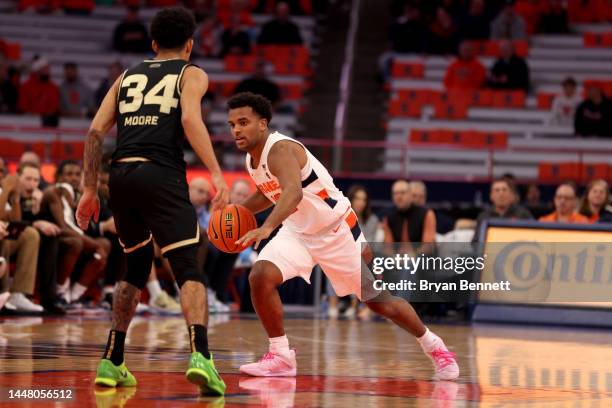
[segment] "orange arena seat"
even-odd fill
[[[557,95],[555,93],[545,92],[538,92],[537,95],[537,105],[538,109],[547,109],[545,110],[551,109],[554,100]]]
[[[538,175],[541,181],[547,181],[577,180],[580,179],[581,173],[581,167],[579,163],[571,162],[554,163],[546,162],[541,162],[538,167]]]
[[[494,91],[493,97],[492,106],[496,107],[511,108],[521,108],[525,106],[526,94],[522,91]]]
[[[255,56],[249,55],[242,56],[238,55],[229,55],[224,58],[224,69],[229,72],[251,72],[255,70],[256,62],[257,61]]]
[[[425,71],[425,67],[423,63],[417,62],[404,62],[394,61],[392,67],[392,77],[397,78],[423,78]]]
[[[584,82],[584,86],[585,90],[593,86],[595,86],[601,88],[606,95],[610,97],[611,95],[612,97],[612,80],[600,80],[586,79]]]
[[[586,47],[612,47],[612,33],[585,33],[583,37],[584,45]]]
[[[417,118],[421,116],[421,106],[415,103],[408,102],[400,100],[392,100],[389,104],[389,115],[392,117],[410,117]]]
[[[416,129],[411,129],[408,139],[410,143],[417,144],[444,145],[453,145],[476,149],[502,149],[507,147],[507,141],[508,137],[506,132],[484,132],[472,130],[463,130],[437,129],[428,130]]]
[[[434,103],[434,111],[435,109],[434,117],[437,119],[465,119],[467,116],[468,105],[464,103],[456,102],[439,102]]]
[[[52,144],[52,156],[54,160],[65,160],[69,159],[76,160],[80,160],[83,158],[84,150],[84,142],[76,141],[57,141]]]
[[[477,55],[483,56],[487,56],[496,57],[500,55],[499,45],[499,41],[495,40],[486,40],[482,41],[469,41],[474,46]],[[529,54],[529,45],[527,40],[515,40],[513,42],[517,55],[523,57],[527,57]]]
[[[596,178],[600,178],[605,179],[608,177],[608,173],[609,167],[607,163],[587,163],[582,166],[582,181],[588,181]]]

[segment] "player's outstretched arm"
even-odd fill
[[[107,93],[90,126],[85,144],[84,161],[84,193],[79,202],[76,216],[79,227],[84,230],[87,229],[90,220],[93,215],[95,221],[98,222],[99,212],[99,203],[97,191],[98,179],[98,173],[102,158],[103,138],[114,125],[116,120],[117,99],[120,77],[116,80]]]
[[[241,204],[248,209],[254,214],[256,214],[265,210],[272,206],[274,204],[258,189],[254,193],[244,200]]]
[[[293,142],[281,141],[273,145],[268,156],[268,166],[271,173],[278,178],[282,192],[273,210],[260,228],[250,231],[239,240],[236,243],[245,247],[254,242],[257,250],[260,241],[267,239],[272,232],[288,217],[293,213],[302,199],[303,195],[301,180],[301,168],[297,153],[291,145],[299,146]]]
[[[181,122],[186,136],[194,151],[202,161],[211,173],[211,178],[216,190],[216,194],[212,204],[212,210],[223,208],[227,203],[229,196],[229,189],[224,179],[218,162],[215,156],[210,136],[202,119],[201,108],[201,101],[208,87],[208,77],[202,70],[194,66],[190,66],[184,70],[181,85],[181,96],[180,101],[182,112]]]

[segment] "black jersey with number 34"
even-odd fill
[[[185,68],[191,64],[186,61],[178,59],[170,60],[146,60],[125,72],[121,80],[118,94],[117,135],[117,145],[113,156],[113,160],[131,157],[142,157],[164,166],[168,166],[181,170],[185,169],[182,147],[184,142],[184,132],[181,121],[180,92],[180,81]]]

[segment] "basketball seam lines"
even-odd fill
[[[236,215],[238,227],[238,238],[239,240],[241,236],[240,233],[240,222],[239,209],[237,205],[235,204],[233,205],[236,210]],[[235,250],[236,250],[235,246],[234,249]]]
[[[221,213],[219,219],[220,233],[221,239],[225,247],[225,248],[229,250],[229,248],[227,244],[224,239],[224,235],[222,226],[223,218],[223,210],[221,210]]]

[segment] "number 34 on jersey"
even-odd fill
[[[159,106],[158,113],[169,114],[172,108],[178,108],[179,99],[174,97],[178,77],[175,73],[166,75],[145,94],[143,94],[148,82],[148,77],[143,74],[133,74],[124,78],[121,84],[121,88],[127,88],[126,96],[126,100],[121,100],[118,105],[119,113],[123,115],[139,112],[143,106],[155,105]],[[154,114],[142,115],[137,114],[124,117],[124,126],[143,125],[157,125],[159,116]]]

